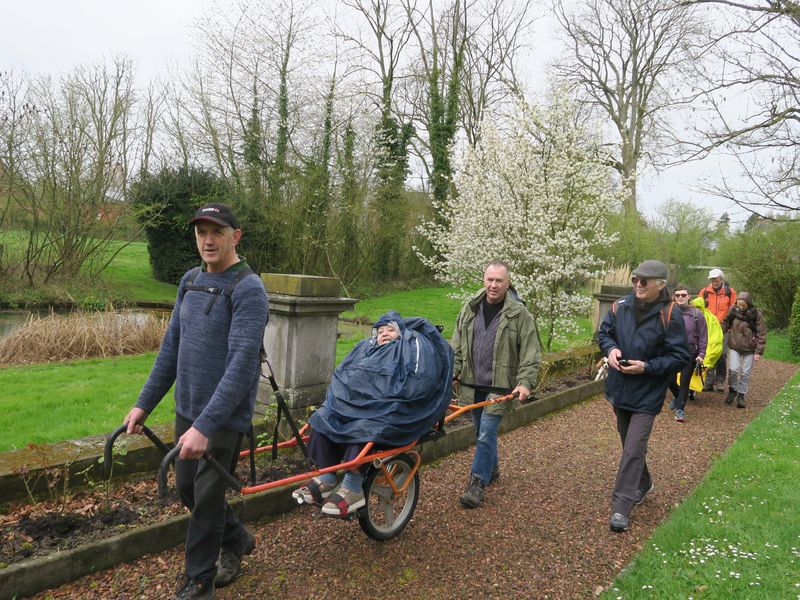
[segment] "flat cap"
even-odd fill
[[[668,276],[668,270],[666,264],[656,260],[646,260],[639,265],[632,273],[633,276],[649,279],[662,279],[666,280]]]

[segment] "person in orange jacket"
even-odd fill
[[[737,296],[736,292],[725,279],[723,271],[718,268],[714,268],[709,271],[708,277],[710,281],[709,285],[699,291],[698,297],[703,298],[709,311],[713,313],[721,324],[731,308],[736,305]],[[724,391],[727,371],[726,364],[726,359],[728,348],[728,333],[726,332],[723,338],[723,352],[715,367],[708,370],[704,391]]]

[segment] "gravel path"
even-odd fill
[[[793,375],[798,366],[763,360],[756,366],[747,410],[724,406],[722,393],[705,393],[687,407],[688,423],[678,424],[666,410],[657,418],[649,448],[648,462],[657,488],[633,513],[631,529],[625,534],[612,534],[608,528],[611,492],[620,451],[612,410],[600,396],[500,437],[501,479],[490,489],[482,509],[462,510],[457,500],[467,480],[472,450],[458,452],[422,470],[420,500],[413,520],[398,538],[379,544],[364,535],[356,522],[311,518],[304,508],[252,528],[260,542],[254,554],[246,559],[245,575],[231,586],[217,592],[218,599],[307,598],[589,598],[608,586],[674,507],[693,490],[712,463]],[[182,549],[176,549],[104,571],[34,597],[96,599],[119,598],[171,598],[182,561]]]

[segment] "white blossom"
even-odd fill
[[[553,336],[568,332],[576,317],[586,316],[591,298],[579,292],[582,281],[603,275],[604,264],[595,254],[597,249],[614,241],[615,237],[605,232],[606,215],[621,204],[621,195],[611,179],[606,156],[600,153],[596,139],[578,123],[576,107],[564,93],[557,93],[545,109],[520,102],[514,112],[510,126],[502,129],[499,119],[488,119],[483,128],[479,147],[466,149],[460,158],[454,181],[456,191],[439,208],[443,223],[427,222],[419,227],[432,246],[432,256],[419,256],[438,279],[465,288],[474,288],[481,278],[483,266],[491,260],[503,260],[509,264],[514,285],[535,318],[540,339],[548,349]]]

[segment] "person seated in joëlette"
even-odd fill
[[[379,317],[373,326],[372,337],[359,343],[337,367],[323,404],[310,418],[311,433],[308,445],[308,455],[318,470],[355,460],[367,442],[372,442],[379,448],[401,447],[419,439],[439,422],[447,408],[452,392],[450,375],[453,363],[453,351],[438,330],[426,319],[414,317],[405,320],[394,310]],[[353,513],[366,504],[363,483],[368,464],[358,468],[346,470],[340,483],[336,472],[323,473],[313,478],[291,494],[299,502],[319,505],[323,514],[343,517]]]

